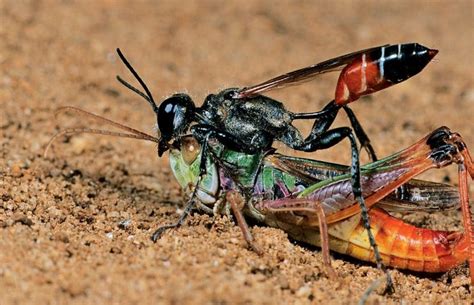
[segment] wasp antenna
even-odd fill
[[[144,93],[126,81],[121,78],[121,77],[117,75],[116,77],[119,82],[126,87],[132,91],[136,93],[142,97],[152,105],[154,109],[154,104],[150,98]]]
[[[119,48],[116,49],[116,50],[118,54],[122,61],[129,70],[138,81],[145,91],[147,98],[143,93],[126,82],[120,79],[122,78],[117,77],[120,82],[128,88],[145,98],[151,105],[154,111],[157,113],[158,109],[158,107],[155,102],[151,93],[145,83],[138,74],[125,57]]]

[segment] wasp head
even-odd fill
[[[186,94],[179,93],[172,96],[163,101],[158,108],[157,115],[158,127],[161,134],[158,152],[160,157],[165,151],[169,149],[171,141],[184,134],[193,120],[196,109],[195,105],[191,98]]]
[[[191,98],[186,94],[175,94],[164,100],[158,107],[155,102],[151,93],[144,82],[119,49],[117,49],[117,52],[122,61],[125,65],[138,81],[144,90],[146,92],[143,92],[133,86],[118,76],[117,77],[118,81],[122,83],[126,87],[133,91],[145,99],[152,107],[157,117],[158,126],[160,137],[158,148],[158,155],[161,157],[170,147],[171,142],[178,140],[187,130],[193,120],[194,120],[196,109],[195,105]]]

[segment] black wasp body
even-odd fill
[[[202,123],[215,126],[219,130],[227,132],[230,137],[238,139],[248,147],[234,147],[247,152],[256,152],[272,145],[273,137],[279,138],[277,136],[286,130],[291,122],[291,115],[280,102],[261,96],[246,100],[236,102],[232,97],[239,89],[227,89],[219,93],[207,96],[200,111]]]
[[[355,133],[362,146],[367,149],[372,159],[376,159],[375,153],[370,144],[369,140],[352,111],[346,105],[356,100],[361,96],[373,93],[403,81],[420,72],[438,52],[415,43],[410,43],[372,48],[341,56],[315,65],[288,73],[254,86],[241,89],[235,88],[226,89],[217,94],[207,96],[202,106],[198,108],[187,94],[176,94],[163,101],[158,108],[147,91],[148,97],[141,93],[152,105],[158,117],[158,124],[161,134],[159,152],[160,157],[176,139],[179,143],[180,137],[190,132],[201,142],[211,138],[216,138],[229,149],[251,154],[270,148],[275,139],[294,149],[304,151],[313,151],[330,147],[352,134],[352,130],[348,127],[329,129],[341,107],[347,112]],[[287,110],[282,103],[260,94],[272,89],[279,88],[312,79],[317,75],[342,68],[336,88],[335,97],[322,111],[307,113],[293,113]],[[311,133],[305,139],[291,123],[296,119],[315,119]],[[127,63],[128,67],[134,72],[132,67]],[[130,88],[130,85],[119,79]]]
[[[215,94],[208,95],[203,104],[199,109],[196,121],[200,124],[207,125],[203,128],[192,128],[198,137],[202,137],[202,132],[206,130],[216,130],[218,139],[230,149],[247,153],[256,153],[266,149],[270,148],[274,140],[279,140],[290,146],[296,141],[301,142],[301,137],[299,132],[291,123],[294,118],[294,114],[287,110],[282,103],[268,97],[259,95],[258,96],[237,101],[232,97],[239,91],[231,88],[214,95]],[[292,141],[287,141],[289,134],[297,134],[299,138]]]
[[[236,100],[234,97],[239,91],[236,87],[224,90],[217,94],[212,94],[206,97],[202,107],[196,108],[188,95],[177,94],[167,99],[160,107],[159,113],[166,113],[165,108],[174,110],[173,119],[173,125],[177,127],[174,133],[166,128],[160,130],[164,141],[160,143],[159,156],[171,145],[167,142],[171,137],[163,137],[164,134],[173,134],[179,140],[178,134],[184,134],[188,128],[183,128],[182,119],[186,116],[191,120],[188,122],[190,131],[200,142],[204,142],[208,138],[215,138],[229,149],[250,154],[257,153],[270,148],[275,140],[282,142],[293,149],[311,151],[332,146],[322,140],[321,132],[317,133],[319,142],[313,141],[313,137],[309,137],[305,140],[297,128],[292,125],[293,120],[300,118],[317,117],[326,118],[321,125],[326,126],[329,117],[335,114],[326,109],[320,112],[314,113],[295,114],[287,110],[282,103],[266,96],[260,95]],[[328,140],[335,138],[338,142],[340,137],[334,137],[332,132]],[[171,109],[170,104],[176,105]],[[341,129],[336,129],[339,134]],[[159,122],[165,121],[163,114],[163,119]]]

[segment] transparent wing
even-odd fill
[[[364,53],[369,53],[372,51],[388,45],[380,46],[366,49],[347,54],[321,62],[314,65],[296,70],[276,77],[256,85],[243,88],[233,98],[247,98],[275,89],[282,88],[293,85],[312,80],[312,79],[321,74],[340,70],[358,56]]]

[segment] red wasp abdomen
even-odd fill
[[[431,60],[439,51],[427,48],[417,43],[409,43],[395,45],[385,46],[367,53],[363,53],[356,58],[341,71],[338,81],[335,94],[335,102],[339,105],[344,105],[356,100],[361,96],[372,93],[401,82],[419,73]]]

